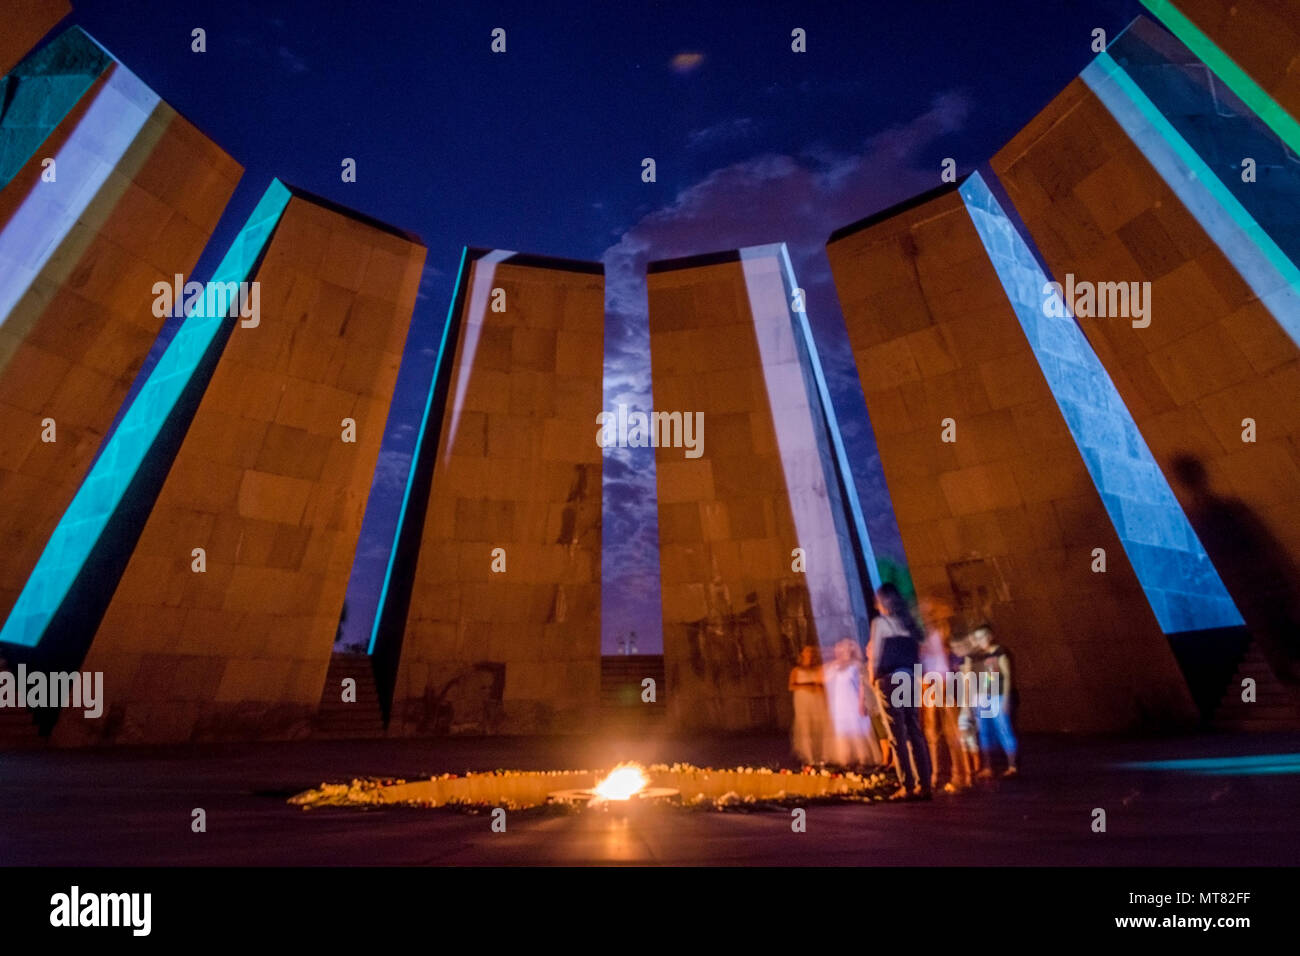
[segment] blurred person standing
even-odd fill
[[[1012,777],[1018,773],[1017,763],[1018,743],[1012,724],[1011,704],[1012,688],[1012,672],[1009,654],[996,641],[991,625],[981,623],[970,635],[971,651],[968,659],[980,690],[976,721],[982,764],[978,776],[987,779],[994,775],[992,760],[995,742],[1004,753],[1007,765],[1001,776]]]
[[[978,719],[978,699],[971,691],[976,686],[971,658],[972,644],[968,633],[952,637],[950,645],[953,656],[956,661],[959,695],[959,701],[957,723],[959,743],[973,779],[981,767],[980,753],[976,723]]]
[[[885,721],[893,753],[894,768],[901,787],[891,795],[890,800],[931,799],[931,762],[920,719],[921,688],[915,680],[914,671],[919,662],[919,650],[924,637],[896,586],[888,581],[876,591],[875,602],[879,616],[873,620],[868,648],[868,669]]]
[[[959,724],[962,700],[948,697],[948,688],[960,689],[959,660],[954,657],[951,648],[953,610],[947,603],[936,597],[930,597],[923,601],[921,610],[926,632],[920,655],[925,686],[937,685],[923,694],[922,721],[925,735],[931,754],[932,770],[931,787],[951,793],[967,790],[971,785],[971,768],[966,748],[962,745]]]
[[[869,716],[863,711],[863,658],[856,640],[846,637],[835,643],[834,658],[825,666],[824,674],[828,714],[826,758],[830,763],[845,767],[876,767],[882,762],[882,757]]]
[[[817,765],[825,759],[824,750],[828,724],[827,704],[825,692],[823,669],[820,665],[819,649],[811,644],[800,648],[798,662],[789,675],[788,687],[792,695],[794,718],[792,730],[792,750],[804,766]]]

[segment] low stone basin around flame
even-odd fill
[[[548,796],[548,802],[552,802],[593,805],[605,804],[612,808],[622,805],[659,800],[666,800],[680,797],[680,790],[666,787],[647,787],[626,798],[611,800],[602,798],[596,789],[574,789],[553,791]]]
[[[400,805],[425,807],[472,806],[540,807],[549,803],[591,804],[597,784],[607,775],[607,771],[525,771],[441,776],[423,780],[387,782],[360,779],[343,784],[326,784],[291,798],[289,802],[302,807]],[[711,769],[680,765],[645,767],[648,796],[668,798],[676,790],[683,804],[694,806],[727,802],[772,802],[829,799],[876,799],[895,785],[878,777],[818,772],[776,772],[763,768]]]

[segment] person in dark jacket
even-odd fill
[[[921,687],[915,678],[920,658],[919,653],[924,637],[896,586],[886,581],[876,592],[875,601],[879,616],[873,620],[868,645],[868,673],[878,698],[892,747],[894,767],[901,786],[889,799],[931,799],[931,759],[921,723]]]

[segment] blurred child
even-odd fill
[[[945,691],[954,684],[951,678],[959,662],[954,659],[950,646],[953,611],[944,601],[931,597],[922,602],[922,619],[926,629],[926,637],[920,653],[925,683],[938,682],[937,693],[928,693],[923,697],[922,724],[931,754],[931,787],[951,793],[968,789],[971,784],[971,770],[967,752],[962,745],[959,732],[960,700],[949,700]],[[945,768],[948,780],[943,781]]]
[[[991,625],[982,624],[970,634],[972,649],[967,659],[983,690],[986,686],[989,692],[986,698],[982,693],[978,703],[976,723],[983,765],[978,774],[981,778],[993,777],[992,757],[995,740],[1004,753],[1007,765],[1001,776],[1010,777],[1017,775],[1017,760],[1018,744],[1011,721],[1011,707],[1012,675],[1009,654],[996,642]]]
[[[981,768],[981,764],[976,723],[978,719],[977,709],[973,701],[965,700],[960,702],[957,721],[959,745],[964,752],[969,770],[973,777]],[[958,661],[958,675],[965,681],[967,675],[973,673],[973,666],[969,656],[972,650],[969,634],[953,638],[950,645],[954,656]]]
[[[837,642],[834,649],[834,657],[824,668],[825,691],[829,718],[827,726],[826,758],[830,763],[843,767],[875,767],[881,763],[881,754],[869,716],[863,712],[863,662],[861,650],[853,638],[846,637]]]

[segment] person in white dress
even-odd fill
[[[793,699],[794,719],[792,731],[792,750],[804,766],[817,765],[825,760],[824,745],[827,732],[827,706],[824,688],[823,668],[819,666],[817,649],[813,646],[803,646],[800,651],[798,664],[790,671],[789,686]]]
[[[846,767],[860,766],[873,767],[882,763],[882,754],[869,717],[865,711],[862,687],[862,673],[863,663],[860,648],[852,638],[844,638],[835,645],[834,659],[825,666],[825,689],[829,719],[827,727],[826,758],[830,763]]]

